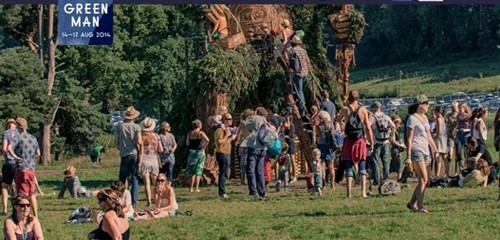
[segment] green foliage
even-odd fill
[[[219,92],[225,92],[229,94],[230,99],[234,99],[244,92],[252,89],[256,87],[257,81],[260,74],[259,63],[260,57],[250,45],[245,45],[232,50],[226,50],[218,47],[212,48],[210,52],[202,58],[194,62],[192,74],[195,78],[194,82],[199,94],[208,94],[210,89],[214,89]]]

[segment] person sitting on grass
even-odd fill
[[[130,235],[130,229],[128,221],[125,217],[123,210],[119,193],[112,189],[100,190],[97,196],[100,210],[104,212],[103,218],[99,225],[99,227],[88,234],[88,239],[115,239],[128,240]]]
[[[88,190],[85,187],[81,186],[81,183],[79,179],[75,174],[76,174],[76,167],[69,165],[64,172],[64,177],[60,191],[58,195],[58,198],[64,198],[65,191],[68,190],[72,198],[87,198],[91,197],[96,196],[99,191],[98,190],[94,191]]]
[[[125,185],[120,181],[116,181],[111,185],[111,189],[112,189],[118,192],[121,196],[121,202],[125,216],[128,220],[130,220],[134,218],[134,209],[132,205],[131,198],[131,194],[129,190],[125,188]]]
[[[98,144],[89,151],[89,155],[92,162],[95,163],[98,161],[99,163],[101,162],[103,153],[107,152],[106,151],[106,149],[103,145],[99,144]]]
[[[175,195],[174,188],[170,186],[166,175],[162,173],[157,177],[157,181],[155,198],[155,204],[156,208],[153,210],[145,210],[136,212],[135,216],[136,220],[151,220],[170,216],[174,216],[178,208],[178,207]]]
[[[470,158],[467,162],[468,168],[474,169],[462,179],[453,179],[450,183],[450,187],[476,187],[481,186],[486,187],[488,180],[488,176],[490,173],[490,167],[487,162],[482,158],[476,161]],[[474,167],[475,164],[475,169]]]
[[[15,240],[20,239],[39,240],[43,239],[43,233],[40,222],[37,217],[30,215],[31,208],[30,197],[26,195],[20,195],[12,199],[12,204],[13,208],[13,212],[11,216],[6,219],[4,223],[4,236],[6,240]]]
[[[287,153],[289,147],[287,143],[283,142],[282,149],[282,153],[277,157],[277,161],[275,161],[275,165],[274,167],[276,171],[275,172],[278,177],[278,179],[276,183],[276,192],[280,191],[281,186],[282,182],[286,193],[288,189],[289,172],[291,168],[291,158],[289,154]]]

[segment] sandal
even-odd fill
[[[419,211],[414,205],[413,207],[410,203],[406,203],[408,204],[406,205],[408,209],[409,209],[413,212],[415,212]]]
[[[428,214],[429,212],[426,208],[422,208],[417,210],[419,211],[417,212],[424,214]]]

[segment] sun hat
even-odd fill
[[[147,132],[149,132],[154,130],[156,126],[156,121],[151,118],[147,117],[147,118],[143,120],[140,124],[142,131]]]
[[[301,44],[302,42],[302,41],[299,36],[295,36],[289,41],[292,43],[297,44]]]
[[[289,27],[290,25],[290,21],[288,19],[284,19],[282,23],[280,24],[284,27]]]
[[[75,167],[71,165],[69,165],[64,172],[64,175],[70,176],[75,174],[76,172],[76,167]]]
[[[17,117],[16,122],[18,126],[19,127],[25,129],[27,129],[28,124],[27,123],[26,119],[22,118],[18,118]]]
[[[6,127],[10,124],[17,124],[15,119],[10,118],[5,121],[5,125]]]
[[[140,114],[140,112],[136,110],[133,106],[129,106],[131,107],[128,107],[126,111],[124,112],[123,116],[124,118],[129,120],[136,119]]]
[[[417,104],[418,105],[423,103],[427,103],[432,104],[435,103],[429,99],[426,95],[422,94],[415,96],[413,100],[413,105]]]

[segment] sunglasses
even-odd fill
[[[160,183],[165,182],[165,179],[159,179],[156,181]]]
[[[231,118],[226,118],[225,120],[229,121],[233,119]]]
[[[28,202],[28,204],[17,204],[17,206],[20,206],[22,208],[29,208],[31,206]]]

